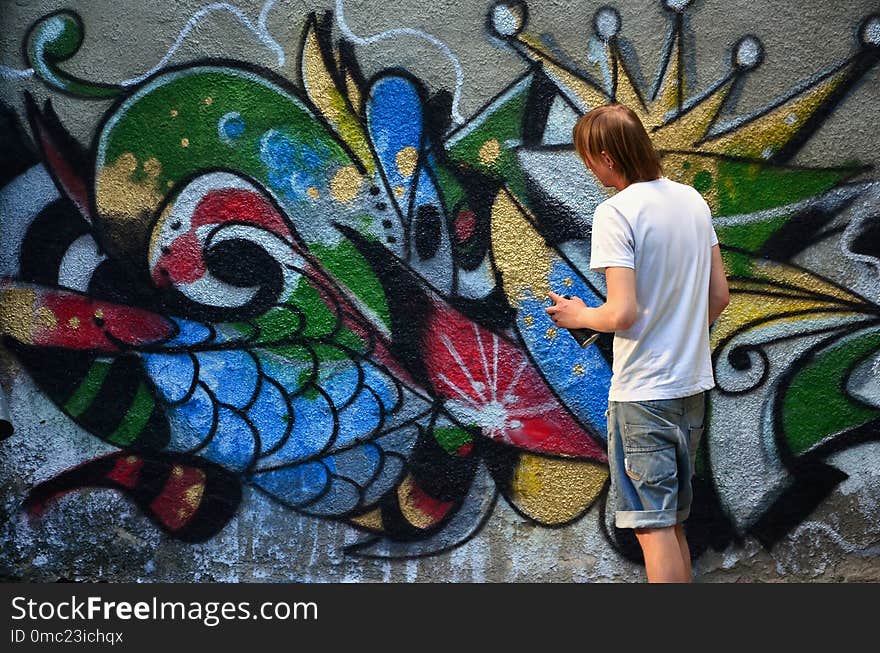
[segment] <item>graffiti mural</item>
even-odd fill
[[[586,67],[530,28],[526,2],[495,2],[486,11],[486,36],[522,63],[526,70],[467,119],[459,113],[459,88],[439,91],[401,66],[364,74],[356,49],[365,43],[344,22],[342,5],[306,16],[293,51],[285,52],[266,30],[267,4],[257,24],[241,19],[279,57],[278,71],[238,59],[206,58],[171,65],[166,59],[142,77],[115,84],[69,73],[89,26],[71,9],[44,15],[22,35],[26,69],[7,70],[77,101],[107,104],[88,144],[73,137],[52,105],[25,94],[26,119],[4,106],[0,335],[9,356],[64,416],[113,450],[38,481],[19,508],[38,521],[59,497],[86,488],[110,488],[124,495],[170,539],[194,543],[212,540],[248,506],[246,489],[307,518],[337,522],[360,535],[344,552],[355,558],[413,558],[439,555],[476,537],[502,501],[526,522],[542,528],[566,528],[595,511],[603,538],[620,556],[638,562],[636,541],[606,514],[605,412],[611,373],[611,335],[583,350],[544,313],[548,290],[565,291],[596,307],[604,301],[604,276],[588,270],[591,211],[608,193],[585,173],[571,146],[571,127],[584,111],[615,100],[634,108],[652,135],[668,177],[697,187],[712,208],[733,300],[710,333],[717,386],[711,393],[689,533],[695,556],[755,539],[769,550],[804,522],[847,477],[828,457],[878,437],[880,334],[876,224],[880,187],[867,165],[842,158],[820,168],[791,161],[880,58],[880,14],[863,17],[851,55],[745,116],[736,111],[737,96],[764,58],[761,39],[747,34],[732,45],[728,72],[700,92],[692,89],[695,52],[687,46],[690,2],[658,2],[669,29],[653,81],[645,82],[616,7],[596,6]],[[201,17],[195,15],[174,44],[175,50]]]

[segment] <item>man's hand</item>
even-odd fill
[[[568,299],[551,291],[547,294],[556,304],[544,309],[550,316],[555,325],[562,328],[578,328],[582,327],[580,320],[583,312],[586,306],[582,299],[576,296]]]
[[[589,307],[578,297],[567,298],[552,292],[548,293],[550,298],[556,301],[556,305],[545,309],[557,326],[565,328],[585,328],[602,332],[615,332],[629,329],[637,319],[638,310],[634,269],[625,267],[607,267],[605,271],[608,293],[606,302],[598,307]]]

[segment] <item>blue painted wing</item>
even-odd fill
[[[175,318],[181,333],[161,351],[140,352],[142,359],[171,423],[171,440],[166,450],[192,453],[236,473],[285,504],[319,515],[345,514],[375,500],[398,480],[417,435],[412,423],[430,410],[430,404],[365,356],[329,341],[300,336],[293,341],[266,343],[233,331]]]
[[[544,309],[550,304],[545,300],[540,300],[532,295],[523,299],[517,312],[516,325],[531,356],[550,385],[577,418],[602,437],[607,440],[607,425],[605,414],[612,373],[610,364],[595,345],[581,348],[570,334],[560,328],[554,337],[548,337],[548,329],[557,330]],[[580,297],[589,306],[600,306],[605,300],[562,258],[555,260],[549,276],[550,287],[557,293]]]
[[[444,294],[450,293],[453,285],[454,269],[448,217],[437,179],[436,162],[430,151],[430,143],[424,128],[423,100],[415,81],[402,76],[390,75],[376,81],[370,89],[366,105],[367,130],[377,156],[380,170],[404,227],[404,236],[406,240],[405,257],[410,264]]]
[[[359,511],[373,504],[398,483],[404,472],[406,459],[416,442],[419,432],[417,424],[409,424],[397,428],[368,442],[343,449],[315,461],[256,472],[250,476],[249,481],[280,502],[308,514],[319,516],[339,516]]]

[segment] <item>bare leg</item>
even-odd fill
[[[681,555],[688,579],[689,583],[693,578],[691,560],[690,554],[684,531],[683,524],[680,523],[675,526],[676,535],[679,545]]]
[[[662,528],[636,529],[635,533],[642,549],[645,560],[648,583],[690,582],[690,575],[685,565],[675,526]]]

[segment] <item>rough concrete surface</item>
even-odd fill
[[[690,536],[698,582],[874,582],[880,580],[880,177],[880,12],[872,1],[754,3],[747,0],[462,2],[238,0],[230,3],[5,0],[0,19],[0,90],[3,112],[0,161],[0,371],[16,432],[0,444],[0,577],[7,580],[404,582],[644,582],[633,536],[610,525],[605,447],[611,339],[582,351],[548,322],[539,298],[563,287],[595,306],[603,303],[604,276],[589,270],[590,226],[594,207],[607,196],[572,152],[571,126],[579,114],[613,99],[635,105],[662,155],[665,175],[697,187],[710,205],[731,286],[732,302],[710,333],[716,386],[709,394]]]

